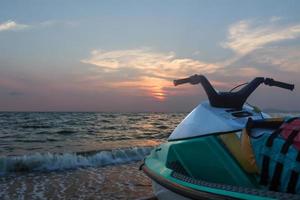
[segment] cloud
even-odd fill
[[[290,39],[294,39],[300,36],[300,24],[288,25],[279,25],[275,23],[279,21],[279,17],[272,17],[269,21],[265,22],[261,21],[245,20],[240,21],[234,24],[229,27],[228,36],[228,40],[221,45],[225,48],[229,48],[239,55],[245,55],[257,49],[262,48],[266,45],[272,43],[276,42]]]
[[[278,16],[274,16],[270,18],[270,22],[276,22],[281,20],[283,18]]]
[[[112,74],[119,76],[119,80],[114,79],[114,82],[110,84],[116,87],[137,87],[145,91],[158,99],[163,99],[166,95],[162,88],[170,85],[172,79],[188,76],[197,73],[209,74],[214,72],[220,68],[217,65],[196,60],[189,58],[177,58],[174,52],[162,53],[152,51],[148,48],[142,48],[140,49],[121,50],[113,51],[93,50],[89,58],[81,60],[81,62],[94,65],[101,69],[103,74],[107,75]],[[127,76],[123,76],[127,73]]]
[[[79,25],[80,24],[79,21],[62,20],[46,20],[48,21],[43,21],[36,24],[36,25],[34,26],[43,28],[50,27],[58,27],[56,26],[61,27],[59,26],[64,27],[75,27]]]
[[[0,24],[0,32],[3,31],[18,31],[30,28],[33,29],[41,28],[56,27],[74,27],[79,25],[79,22],[75,21],[56,20],[52,20],[42,21],[37,23],[27,24],[20,24],[15,21],[11,20],[1,23]]]
[[[15,31],[22,30],[30,27],[29,26],[29,25],[24,24],[20,24],[14,21],[10,20],[2,23],[0,23],[0,32],[3,31],[11,31],[9,30]]]
[[[274,73],[276,70],[288,72],[295,72],[299,71],[299,64],[300,48],[299,44],[300,34],[300,24],[287,24],[283,25],[281,17],[274,16],[267,20],[245,20],[239,21],[229,26],[228,31],[227,40],[220,45],[225,48],[230,49],[235,53],[232,57],[218,63],[221,66],[228,71],[232,71],[228,68],[234,68],[242,72],[241,68],[247,68],[248,74],[257,74]],[[288,40],[298,41],[299,42],[289,43]]]
[[[89,64],[95,65],[103,69],[107,72],[115,72],[120,70],[123,68],[129,68],[133,69],[138,70],[143,74],[151,77],[170,78],[174,78],[180,76],[184,76],[193,73],[212,73],[216,71],[219,67],[213,64],[200,61],[188,58],[177,58],[173,52],[165,53],[158,53],[150,50],[146,48],[140,49],[125,50],[111,51],[105,51],[93,50],[90,57],[86,59],[81,60],[81,62]]]
[[[265,48],[254,51],[247,59],[253,62],[269,66],[271,66],[275,67],[281,71],[292,72],[299,72],[300,66],[300,47],[282,46],[273,46],[271,47],[265,47]]]

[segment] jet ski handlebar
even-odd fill
[[[293,90],[294,88],[294,84],[290,84],[278,81],[276,81],[271,78],[265,78],[264,83],[266,85],[279,87],[284,89]]]
[[[249,83],[238,91],[236,92],[217,92],[213,87],[206,77],[203,75],[196,75],[198,74],[186,78],[175,80],[174,79],[174,84],[175,86],[187,83],[194,84],[192,85],[201,83],[208,97],[210,104],[215,107],[230,108],[241,109],[243,105],[247,99],[251,94],[259,85],[263,83],[266,85],[270,86],[274,86],[286,89],[293,90],[295,85],[277,81],[271,78],[257,77],[255,78]]]

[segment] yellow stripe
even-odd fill
[[[257,169],[255,158],[250,141],[250,139],[244,128],[241,139],[239,139],[237,135],[234,133],[224,134],[219,136],[219,137],[228,149],[229,151],[234,157],[244,170],[249,173],[258,173],[258,167]]]

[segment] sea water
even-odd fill
[[[153,147],[165,141],[177,124],[185,117],[186,113],[119,113],[65,112],[1,112],[0,117],[0,199],[135,199],[151,195],[151,182],[138,168],[145,156],[149,154]]]

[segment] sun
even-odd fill
[[[167,92],[166,92],[165,88],[171,85],[172,84],[168,81],[164,79],[149,77],[144,77],[142,81],[142,83],[145,87],[146,86],[149,96],[150,96],[157,100],[162,101],[166,100],[167,96]]]
[[[164,101],[166,99],[166,95],[162,92],[154,92],[156,93],[152,93],[152,96],[156,99],[162,101]]]
[[[166,88],[167,87],[171,86],[171,82],[164,79],[151,77],[142,77],[138,80],[122,82],[112,85],[119,88],[121,87],[126,88],[131,88],[138,89],[143,93],[138,95],[153,97],[156,100],[161,101],[165,101],[167,97],[167,93]]]

